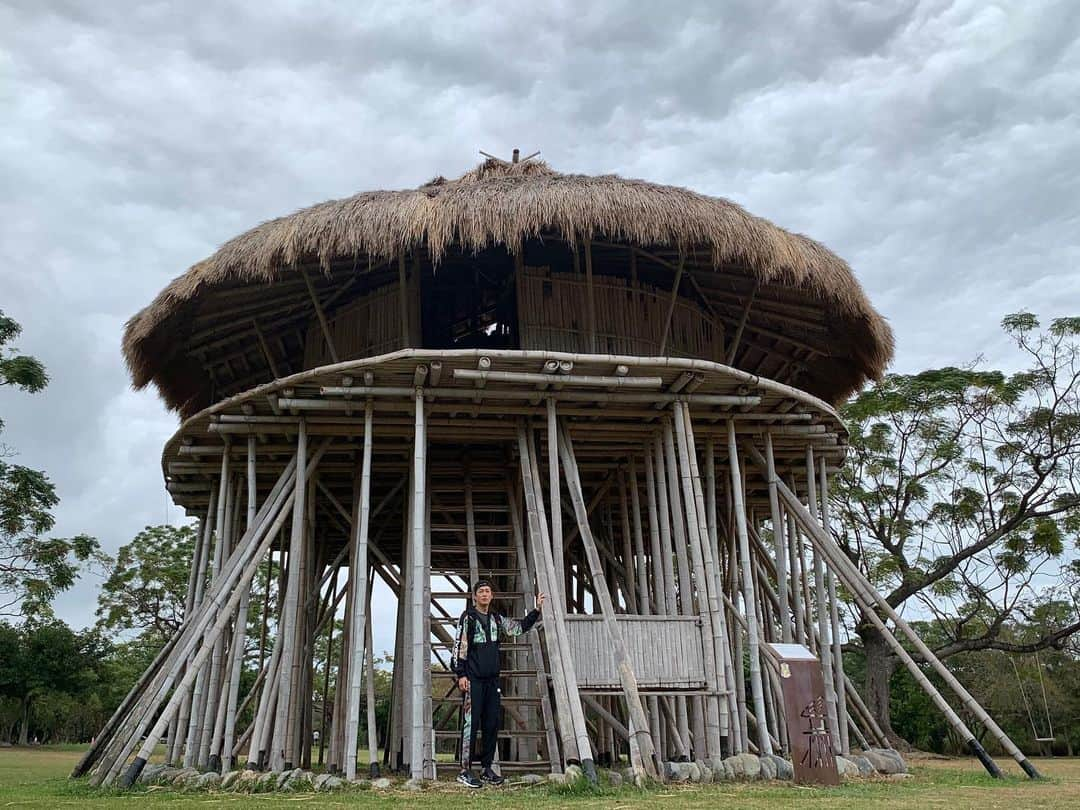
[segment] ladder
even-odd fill
[[[504,616],[520,618],[535,605],[528,560],[520,559],[512,525],[507,480],[513,480],[502,463],[492,463],[490,457],[485,461],[466,459],[463,479],[460,459],[444,465],[433,459],[430,470],[431,604],[430,620],[432,659],[432,725],[439,777],[450,776],[459,769],[463,700],[449,665],[453,644],[439,639],[433,632],[440,626],[456,638],[458,619],[471,601],[471,586],[479,577],[491,581],[497,594],[492,608]],[[502,715],[497,754],[497,770],[542,773],[552,770],[552,752],[557,770],[561,770],[540,639],[535,630],[517,639],[502,641]]]

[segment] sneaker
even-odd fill
[[[481,778],[484,782],[493,785],[500,785],[504,783],[505,779],[490,768],[486,768],[483,772]]]
[[[469,771],[462,770],[457,777],[457,781],[469,788],[478,789],[482,787],[481,781]]]

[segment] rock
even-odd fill
[[[390,779],[385,777],[381,777],[372,781],[372,787],[381,790],[389,789],[392,784]]]
[[[256,783],[260,788],[265,788],[272,789],[276,787],[278,779],[281,775],[280,773],[272,771],[268,771],[263,773],[257,778]]]
[[[727,768],[722,757],[714,757],[708,760],[708,765],[712,773],[713,781],[719,782],[720,781],[730,780],[732,777]]]
[[[222,778],[220,774],[216,772],[207,772],[199,775],[194,781],[194,787],[201,789],[207,789],[218,786],[222,783]]]
[[[666,781],[679,783],[689,781],[691,774],[689,766],[690,763],[682,762],[673,762],[669,761],[664,763],[664,775]]]
[[[700,768],[696,762],[684,763],[689,777],[689,781],[696,783],[700,783],[702,780],[702,774]]]
[[[222,777],[221,788],[225,790],[231,789],[235,783],[239,780],[242,772],[233,770],[227,773]]]
[[[854,762],[859,769],[860,776],[865,777],[873,776],[875,772],[875,769],[872,763],[864,756],[858,755],[848,756],[847,758]]]
[[[544,777],[538,774],[525,774],[520,778],[520,782],[527,785],[533,785],[542,783],[544,781]]]
[[[606,774],[609,785],[613,787],[618,787],[622,785],[623,781],[623,776],[618,771],[610,770],[606,772]]]
[[[167,766],[163,764],[152,764],[144,767],[139,777],[139,782],[145,784],[150,784],[154,782],[157,777]]]
[[[902,781],[907,780],[913,778],[912,774],[904,772],[905,773],[899,773],[889,774],[887,777],[888,780],[893,781]]]
[[[793,780],[794,776],[794,771],[792,762],[780,756],[773,754],[771,759],[776,769],[776,779],[781,780]]]
[[[547,775],[547,782],[551,784],[562,785],[567,783],[566,773],[551,773]]]
[[[342,778],[332,774],[322,774],[328,777],[319,784],[315,784],[315,790],[322,792],[331,792],[343,788],[346,783]]]
[[[724,761],[725,766],[730,766],[733,779],[741,779],[754,780],[760,777],[761,771],[760,761],[758,757],[749,753],[740,753],[727,758]]]
[[[584,780],[584,773],[580,765],[568,765],[564,774],[566,783],[569,784],[575,783]]]
[[[633,767],[627,767],[623,769],[622,774],[624,782],[633,782],[636,775],[636,773]]]
[[[404,784],[403,789],[414,792],[420,792],[423,788],[423,779],[409,778]]]
[[[179,786],[186,784],[187,780],[192,777],[196,777],[200,774],[195,768],[183,768],[176,772],[171,781],[172,784]]]
[[[760,779],[771,781],[776,779],[776,766],[770,756],[764,756],[759,758],[760,772]]]
[[[698,760],[694,763],[699,770],[701,775],[700,780],[703,783],[713,783],[713,775],[711,766],[705,761],[701,760]]]
[[[240,771],[234,786],[237,790],[248,789],[253,785],[257,783],[260,776],[259,772],[251,769],[246,769]]]
[[[899,752],[892,749],[872,748],[863,754],[877,772],[885,774],[907,773],[907,766]]]
[[[179,769],[171,766],[166,766],[155,775],[154,784],[163,785],[171,784],[179,772]]]
[[[858,766],[850,760],[841,756],[836,756],[836,761],[838,772],[841,778],[858,778],[860,774]]]
[[[367,778],[358,778],[348,781],[347,784],[358,790],[370,790],[373,786],[372,781]],[[343,786],[346,782],[343,779]]]

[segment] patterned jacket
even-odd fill
[[[484,614],[470,606],[459,619],[456,639],[453,649],[451,663],[452,671],[459,677],[490,679],[498,677],[500,670],[500,637],[504,636],[512,638],[519,636],[533,628],[540,616],[535,608],[520,620],[501,616],[493,611]]]

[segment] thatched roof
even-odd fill
[[[835,402],[882,373],[893,354],[893,335],[887,323],[873,308],[846,262],[813,239],[786,231],[730,202],[683,189],[613,176],[562,175],[538,160],[513,164],[490,159],[454,181],[439,177],[414,190],[364,192],[346,199],[328,201],[264,223],[225,243],[218,251],[177,278],[127,324],[122,348],[136,388],[155,382],[169,406],[188,414],[205,404],[206,373],[184,345],[195,312],[220,290],[245,285],[273,285],[295,276],[297,266],[317,264],[327,270],[333,262],[352,256],[379,263],[416,248],[426,250],[435,265],[452,249],[472,252],[503,244],[512,250],[526,239],[554,235],[574,242],[587,238],[651,248],[663,247],[697,257],[698,268],[739,272],[758,284],[796,293],[802,302],[819,307],[830,334],[827,356],[817,356],[799,386]]]

